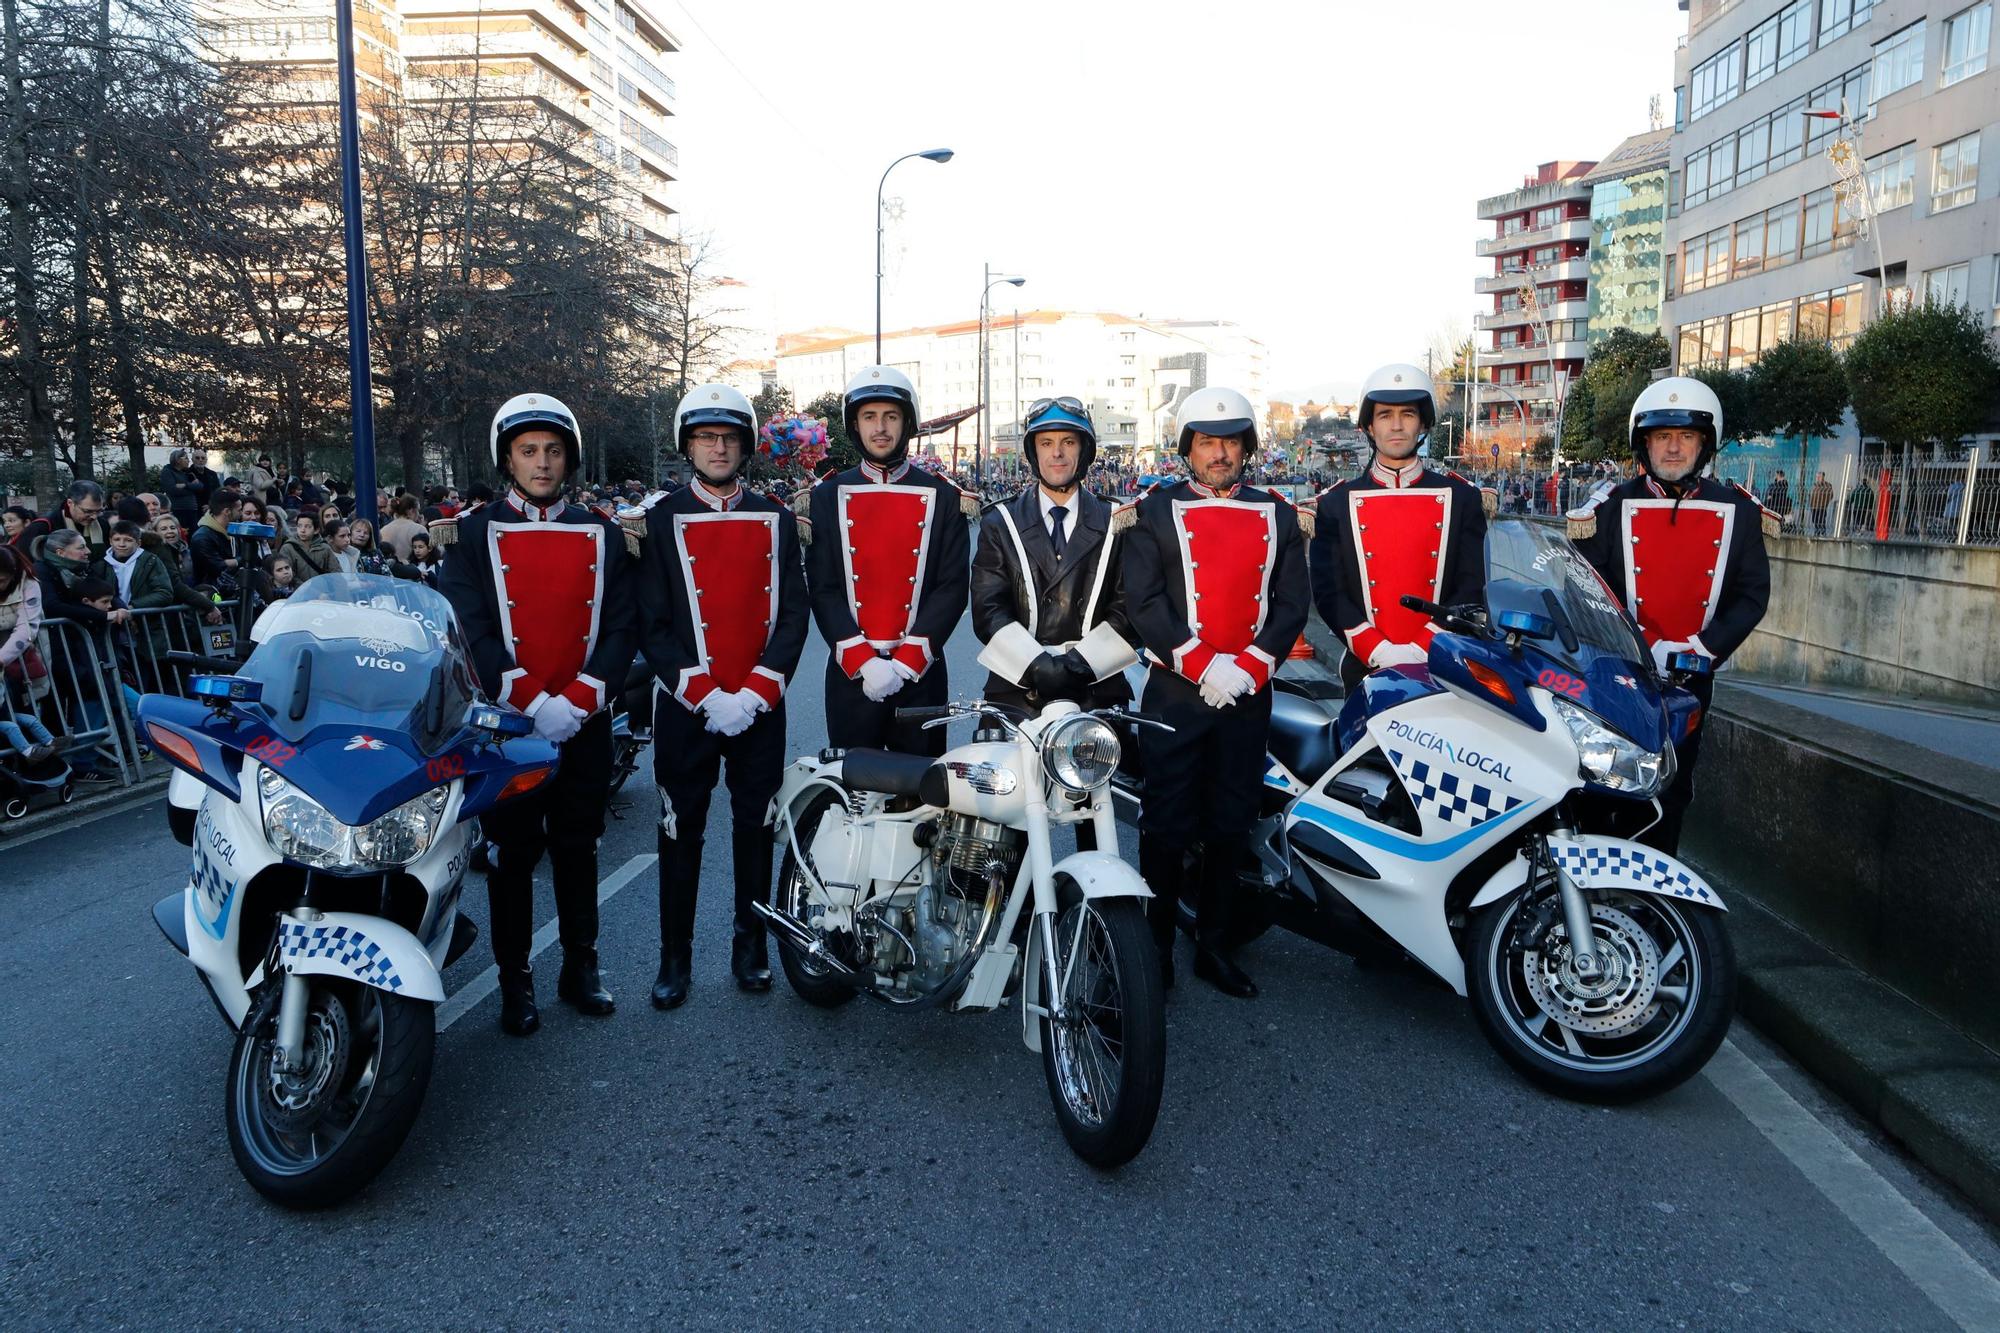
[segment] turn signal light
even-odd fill
[[[551,768],[543,767],[525,771],[510,779],[503,788],[497,800],[504,801],[527,793],[540,785],[552,772]]]
[[[167,757],[184,769],[197,775],[202,772],[202,766],[198,752],[192,743],[184,737],[155,723],[147,723],[147,729],[154,749]]]
[[[1509,706],[1517,703],[1515,692],[1502,676],[1491,668],[1477,661],[1468,661],[1464,664],[1472,678],[1488,692]]]

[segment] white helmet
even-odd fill
[[[489,435],[494,466],[504,481],[509,475],[505,462],[506,452],[515,436],[529,429],[539,428],[552,430],[566,437],[568,458],[566,480],[574,480],[580,476],[583,462],[581,430],[573,412],[560,400],[546,394],[524,393],[513,397],[503,403],[492,419]]]
[[[902,438],[890,461],[898,461],[905,455],[918,427],[919,417],[916,391],[908,376],[892,367],[876,365],[863,367],[850,379],[843,393],[843,419],[846,432],[851,441],[857,437],[856,414],[859,407],[870,402],[887,402],[902,406],[906,417]]]
[[[1695,470],[1697,476],[1715,452],[1724,432],[1724,413],[1719,399],[1709,386],[1692,377],[1672,376],[1649,383],[1635,400],[1628,419],[1628,441],[1642,467],[1647,466],[1648,455],[1644,445],[1643,432],[1660,427],[1692,428],[1705,435],[1704,453]]]
[[[751,401],[740,391],[726,384],[710,383],[696,386],[686,393],[676,411],[674,427],[674,446],[685,455],[687,434],[693,427],[704,424],[726,426],[739,431],[743,439],[743,452],[736,469],[730,476],[718,480],[726,482],[741,474],[756,446],[758,423]]]
[[[1258,441],[1254,409],[1246,395],[1234,389],[1210,387],[1191,390],[1176,414],[1176,429],[1179,455],[1184,458],[1188,455],[1194,434],[1198,432],[1214,436],[1243,436],[1246,458],[1257,451]]]
[[[1376,405],[1409,404],[1416,406],[1423,429],[1426,434],[1436,423],[1435,395],[1431,379],[1422,368],[1406,363],[1393,363],[1379,368],[1369,375],[1364,383],[1357,411],[1357,425],[1365,434]]]

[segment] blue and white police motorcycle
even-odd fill
[[[1296,681],[1277,681],[1261,819],[1252,834],[1254,864],[1243,867],[1240,941],[1275,924],[1365,960],[1413,959],[1469,1000],[1481,1030],[1509,1063],[1537,1084],[1577,1099],[1624,1102],[1671,1088],[1701,1068],[1728,1032],[1737,975],[1718,893],[1683,862],[1629,839],[1658,818],[1658,796],[1675,772],[1674,744],[1698,721],[1696,697],[1677,685],[1706,660],[1683,654],[1663,682],[1637,629],[1588,564],[1560,533],[1525,521],[1503,521],[1489,529],[1487,606],[1450,608],[1405,598],[1449,632],[1436,635],[1427,664],[1370,673],[1336,711]],[[1137,782],[1123,793],[1134,804],[1144,798]]]
[[[526,717],[480,701],[464,637],[445,598],[420,583],[373,576],[321,575],[262,613],[252,631],[254,650],[234,675],[194,676],[189,698],[150,694],[141,700],[139,718],[153,749],[173,765],[168,813],[175,836],[192,848],[191,882],[153,908],[160,930],[189,961],[236,1036],[226,1082],[225,1119],[238,1169],[260,1193],[300,1208],[330,1204],[358,1191],[388,1163],[414,1122],[429,1079],[443,970],[470,947],[477,929],[457,912],[477,815],[545,781],[556,765],[556,750],[530,735]]]

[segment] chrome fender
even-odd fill
[[[1548,846],[1560,869],[1584,889],[1619,889],[1656,894],[1723,911],[1728,910],[1716,891],[1700,876],[1677,858],[1631,841],[1600,835],[1582,835],[1572,838],[1549,837]],[[1499,900],[1520,888],[1527,876],[1527,860],[1518,855],[1493,874],[1472,899],[1468,907],[1475,910]]]
[[[293,912],[280,918],[279,956],[282,970],[296,975],[325,975],[353,981],[399,996],[438,1003],[445,999],[440,973],[421,943],[408,931],[382,918],[355,913],[322,913],[310,921]]]
[[[1102,851],[1080,851],[1065,857],[1053,867],[1052,874],[1071,878],[1086,899],[1131,898],[1145,900],[1155,896],[1135,869],[1115,854]],[[1041,1049],[1039,1022],[1032,1008],[1044,1004],[1041,988],[1040,932],[1031,926],[1023,969],[1021,993],[1025,1043],[1030,1051],[1039,1053]]]

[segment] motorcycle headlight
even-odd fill
[[[1572,736],[1579,755],[1579,774],[1585,781],[1637,799],[1655,796],[1675,767],[1670,746],[1663,754],[1644,750],[1587,710],[1560,696],[1550,695],[1551,702]]]
[[[1062,718],[1049,729],[1042,743],[1042,759],[1045,770],[1053,780],[1066,789],[1077,792],[1092,791],[1107,784],[1117,769],[1122,752],[1117,734],[1107,723],[1090,714],[1075,713]]]
[[[434,788],[359,828],[348,826],[273,769],[263,766],[257,775],[266,840],[277,854],[318,869],[341,870],[399,867],[418,859],[430,848],[449,797],[449,785]]]

